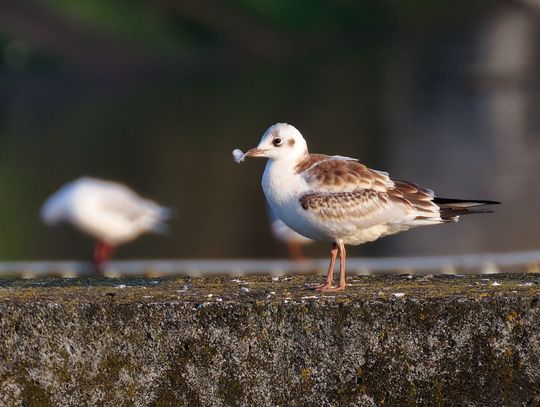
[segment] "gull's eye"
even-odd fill
[[[278,137],[276,138],[274,138],[273,143],[274,147],[275,145],[276,147],[281,145],[282,143],[282,139]]]

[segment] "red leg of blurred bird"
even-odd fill
[[[110,245],[102,241],[96,241],[94,249],[94,264],[97,271],[101,273],[105,264],[109,261],[112,256],[113,252],[113,247]]]
[[[333,279],[333,275],[335,262],[338,252],[338,247],[336,243],[332,243],[332,247],[330,252],[331,254],[330,262],[328,271],[327,275],[327,279],[326,283],[315,288],[318,290],[323,291],[327,291],[332,289]]]
[[[289,256],[293,261],[297,262],[301,262],[305,260],[306,259],[302,256],[301,249],[301,245],[297,242],[288,242],[287,245]]]

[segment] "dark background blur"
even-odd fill
[[[311,151],[356,157],[368,165],[434,189],[440,196],[502,200],[495,214],[466,217],[458,224],[420,228],[350,250],[350,255],[427,255],[534,249],[540,248],[540,134],[540,1],[380,1],[198,0],[194,1],[92,0],[1,0],[0,11],[0,259],[83,258],[90,254],[90,240],[67,227],[47,229],[37,217],[43,200],[64,183],[85,174],[126,182],[141,194],[177,209],[170,236],[146,236],[120,250],[119,257],[165,258],[284,257],[285,251],[270,235],[260,183],[264,162],[251,160],[240,166],[233,163],[231,149],[254,147],[267,126],[279,121],[296,125],[308,140]],[[326,256],[327,245],[319,244],[308,248],[309,255]]]

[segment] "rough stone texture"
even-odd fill
[[[423,406],[532,406],[540,404],[540,275],[515,275],[423,277],[400,276],[358,277],[350,280],[351,286],[346,293],[323,294],[309,290],[305,284],[318,281],[313,277],[273,278],[261,277],[198,279],[62,280],[0,281],[0,406]]]

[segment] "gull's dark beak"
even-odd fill
[[[255,148],[248,150],[243,156],[244,158],[253,157],[264,157],[265,150],[257,148]]]

